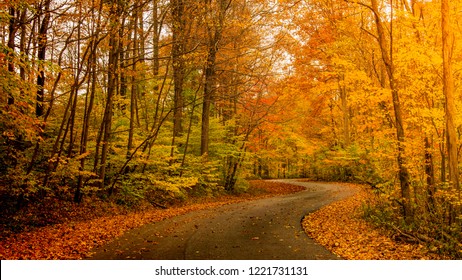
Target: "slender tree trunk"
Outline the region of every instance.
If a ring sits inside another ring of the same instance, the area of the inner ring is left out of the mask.
[[[23,55],[21,58],[20,72],[20,76],[22,81],[26,81],[26,70],[24,65],[26,64],[27,60],[25,57],[27,57],[29,53],[29,49],[27,48],[26,50],[26,45],[27,27],[24,23],[26,20],[27,15],[27,11],[28,10],[24,9],[21,13],[20,22],[22,23],[21,26],[20,46],[20,50],[19,50]],[[22,91],[20,95],[24,94]]]
[[[435,188],[435,177],[434,168],[433,155],[431,149],[431,145],[430,141],[428,137],[425,137],[424,141],[425,143],[425,170],[427,186],[427,200],[428,208],[430,209],[434,209],[435,204],[434,197],[436,191]]]
[[[442,29],[442,39],[443,47],[442,45],[443,57],[443,90],[445,98],[445,109],[447,137],[448,164],[450,184],[454,187],[457,192],[459,202],[461,198],[460,191],[457,146],[457,134],[455,124],[456,111],[455,106],[454,79],[452,69],[452,53],[454,45],[454,37],[451,26],[450,21],[449,0],[442,0],[441,3]],[[455,213],[450,213],[450,222],[451,224],[454,220]],[[450,212],[454,212],[453,208]]]
[[[206,64],[205,75],[204,93],[203,100],[202,112],[201,137],[201,155],[207,157],[209,152],[209,137],[210,115],[211,106],[213,95],[214,87],[215,71],[216,49],[215,45],[209,47],[209,50]]]
[[[208,16],[208,21],[212,22],[213,26],[209,25],[207,28],[208,43],[207,41],[207,56],[205,68],[205,73],[204,92],[202,112],[201,137],[201,155],[207,157],[209,152],[209,136],[210,116],[211,106],[215,89],[216,71],[216,59],[219,49],[219,45],[222,38],[223,27],[227,11],[231,4],[231,0],[217,0],[218,10],[215,12],[211,4],[212,0],[204,0],[206,19]]]
[[[92,51],[88,65],[88,69],[93,72],[91,72],[88,78],[88,85],[89,91],[87,94],[85,102],[83,126],[82,130],[80,146],[80,156],[84,155],[87,151],[87,147],[89,132],[90,119],[93,108],[95,96],[96,86],[97,81],[96,66],[96,48]],[[84,176],[80,175],[78,181],[76,190],[74,194],[74,202],[78,203],[81,202],[82,196],[81,190],[83,186],[83,177]],[[85,171],[85,166],[86,158],[82,157],[80,161],[80,171]]]
[[[333,139],[334,143],[331,143],[335,146],[337,146],[339,141],[337,135],[337,131],[335,118],[333,108],[334,110],[334,107],[333,100],[330,100],[329,105],[330,119],[332,131]]]
[[[191,110],[190,114],[188,127],[187,130],[187,134],[185,142],[183,155],[180,168],[180,172],[179,176],[182,177],[183,175],[184,168],[183,168],[185,164],[188,151],[191,133],[194,115],[195,110],[196,108],[196,104],[198,92],[199,92],[201,87],[199,86],[195,92],[193,101],[191,106]]]
[[[43,11],[39,11],[44,13],[44,17],[41,24],[40,23],[38,38],[38,60],[42,62],[46,60],[47,35],[48,27],[50,20],[50,15],[49,8],[51,0],[47,0],[44,5]],[[39,73],[37,79],[37,84],[36,107],[36,116],[41,117],[44,113],[44,96],[45,88],[44,90],[45,82],[45,74],[42,63],[39,63]]]
[[[98,40],[101,28],[100,29],[101,21],[101,11],[103,7],[102,1],[99,6],[98,15],[95,25],[92,27],[93,31],[92,33],[93,35],[89,48],[91,49],[90,53],[87,67],[89,72],[88,82],[88,89],[85,102],[84,113],[83,125],[81,134],[80,151],[80,156],[84,155],[87,151],[87,147],[89,132],[90,122],[94,104],[97,82],[97,54]],[[77,187],[74,193],[74,202],[78,203],[81,202],[83,195],[81,191],[84,185],[84,179],[83,175],[79,175]],[[80,171],[85,171],[86,158],[82,157],[80,161]],[[92,13],[94,17],[94,9]]]
[[[185,54],[185,47],[186,43],[185,41],[186,23],[184,18],[185,16],[185,0],[172,0],[172,9],[173,25],[172,34],[173,38],[172,55],[174,90],[174,113],[173,120],[174,124],[173,133],[174,138],[181,134],[183,130],[182,124],[184,101],[183,92],[185,73],[185,63],[183,55]]]
[[[87,48],[81,56],[80,48],[81,44],[81,38],[80,23],[77,29],[78,29],[77,55],[76,66],[76,72],[74,76],[74,83],[71,88],[70,109],[70,114],[64,137],[62,140],[61,149],[64,147],[66,139],[67,133],[69,133],[69,144],[67,153],[68,157],[72,157],[74,151],[74,147],[77,137],[75,129],[75,125],[77,110],[78,105],[79,93],[81,86],[87,78],[89,71],[84,71],[84,65],[90,52],[91,52],[91,48]],[[81,77],[82,72],[85,74]],[[58,152],[61,153],[61,150]]]
[[[139,8],[139,12],[137,14],[137,22],[138,24],[137,29],[138,35],[137,44],[138,46],[136,52],[137,56],[137,60],[139,64],[140,74],[137,78],[138,82],[137,83],[137,94],[135,97],[136,121],[137,127],[141,128],[144,126],[146,132],[149,128],[148,118],[149,112],[148,105],[149,103],[146,99],[146,86],[144,83],[147,77],[145,69],[146,69],[146,34],[144,28],[143,18],[144,14],[144,6]],[[140,112],[141,111],[143,120],[145,120],[143,124],[141,123]]]
[[[404,152],[405,134],[403,122],[400,98],[398,90],[395,84],[393,60],[392,59],[392,44],[390,38],[390,43],[387,41],[384,24],[380,16],[377,0],[371,0],[372,7],[374,15],[378,35],[377,39],[382,53],[382,59],[385,65],[389,82],[389,86],[391,90],[395,119],[396,132],[398,143],[398,152],[397,159],[399,171],[400,188],[403,201],[403,215],[407,220],[413,216],[411,204],[410,176],[408,171],[404,164]]]
[[[441,167],[440,178],[441,182],[445,182],[447,181],[446,166],[446,151],[445,140],[447,139],[446,136],[446,129],[444,129],[442,134],[442,138],[440,142],[439,149],[441,157]]]
[[[138,34],[137,30],[138,22],[138,12],[136,8],[134,8],[132,20],[133,30],[133,36],[132,43],[133,41],[132,58],[132,73],[130,101],[130,118],[128,139],[127,148],[127,153],[126,158],[130,157],[131,151],[133,147],[134,130],[135,124],[136,96],[138,91],[137,78],[136,76],[138,55]]]
[[[73,152],[75,141],[76,136],[75,133],[75,122],[77,110],[78,97],[79,95],[78,94],[80,86],[80,82],[78,81],[80,72],[80,70],[79,70],[75,78],[75,83],[76,83],[73,87],[71,91],[73,95],[71,107],[70,112],[70,116],[67,128],[67,130],[69,133],[69,142],[68,151],[67,153],[68,157],[71,157]],[[64,146],[66,137],[63,137],[62,147]],[[81,68],[80,65],[79,68]]]
[[[99,174],[101,189],[104,189],[106,176],[107,164],[107,159],[109,151],[110,141],[112,130],[113,104],[114,96],[117,90],[118,82],[119,56],[120,57],[119,43],[120,39],[118,36],[118,32],[117,27],[120,26],[119,19],[121,12],[117,4],[113,4],[111,11],[111,20],[114,26],[110,36],[110,49],[108,65],[107,84],[107,95],[102,127],[102,147]],[[112,187],[109,191],[109,195],[111,195],[113,191]]]
[[[348,105],[347,94],[345,86],[340,84],[340,80],[339,82],[339,86],[341,102],[341,106],[343,117],[343,143],[345,148],[349,146],[350,144],[350,117]],[[341,80],[344,81],[344,78],[342,74]]]
[[[10,73],[14,73],[15,71],[14,57],[15,53],[15,42],[16,34],[18,27],[16,15],[16,8],[14,7],[10,7],[9,10],[9,24],[8,29],[9,31],[8,36],[8,40],[7,45],[9,49],[10,53],[8,59],[8,70]],[[7,104],[11,105],[14,104],[14,97],[10,93],[7,98]]]
[[[129,58],[128,59],[127,51],[128,47],[125,47],[124,40],[118,40],[118,44],[119,56],[118,61],[119,65],[118,66],[121,70],[119,74],[118,73],[119,78],[118,78],[120,85],[116,91],[122,100],[126,100],[127,96],[128,84],[127,86],[128,80],[127,76],[125,73],[126,67],[126,62]],[[125,26],[125,18],[122,17],[120,27],[118,31],[118,38],[124,38]],[[127,106],[123,103],[118,106],[119,111],[125,111]],[[133,41],[129,34],[128,41]]]
[[[158,0],[153,0],[153,54],[153,75],[155,79],[155,86],[154,88],[156,92],[159,88],[158,84],[159,68],[160,70],[159,59],[159,42],[160,32],[159,28],[158,9]]]

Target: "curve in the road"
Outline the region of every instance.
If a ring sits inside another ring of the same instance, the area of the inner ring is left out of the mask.
[[[179,216],[160,222],[146,225],[130,231],[94,252],[92,259],[165,259],[169,260],[180,259],[238,259],[242,260],[285,259],[340,259],[307,236],[301,227],[301,220],[306,215],[334,201],[345,198],[355,192],[347,187],[332,183],[302,182],[295,180],[282,180],[282,182],[304,186],[307,190],[293,194],[223,206],[218,208],[198,211]]]

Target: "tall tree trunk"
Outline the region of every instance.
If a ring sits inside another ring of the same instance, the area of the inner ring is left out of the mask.
[[[160,66],[159,63],[159,42],[160,32],[159,28],[158,9],[158,0],[153,0],[153,16],[152,14],[153,20],[153,71],[153,75],[155,79],[155,84],[154,89],[157,93],[158,88],[159,90],[158,79]]]
[[[185,4],[184,0],[172,0],[172,11],[173,23],[172,34],[173,38],[172,55],[174,90],[174,113],[173,120],[174,124],[173,133],[173,137],[176,137],[181,134],[183,129],[182,124],[184,101],[183,97],[185,72],[185,63],[183,55],[185,54],[185,44],[186,46],[185,37],[186,28],[185,15]],[[171,141],[174,142],[174,139]]]
[[[455,124],[456,111],[455,106],[454,81],[452,70],[452,53],[454,45],[454,37],[451,26],[450,21],[449,0],[442,0],[441,5],[442,27],[442,44],[443,58],[443,90],[445,98],[445,108],[447,139],[448,164],[450,184],[453,185],[458,194],[458,198],[460,201],[460,190],[458,165],[457,142],[457,134]],[[454,213],[451,213],[450,222],[451,224],[453,221]],[[453,212],[454,208],[450,210]]]
[[[27,57],[29,53],[29,48],[26,48],[26,42],[27,30],[28,30],[27,26],[23,23],[26,22],[27,15],[27,11],[28,10],[24,9],[21,13],[20,22],[22,23],[20,29],[21,29],[20,42],[20,48],[19,50],[22,55],[21,59],[20,72],[20,76],[22,81],[26,81],[26,71],[25,67],[26,63],[26,59],[23,57]],[[23,94],[23,92],[20,93]]]
[[[94,103],[97,79],[96,66],[96,48],[92,47],[93,51],[90,55],[89,63],[88,64],[88,68],[91,72],[88,78],[88,89],[85,102],[83,126],[81,134],[80,149],[80,156],[84,155],[87,151],[87,146],[89,133],[89,129],[90,119],[93,108]],[[81,190],[83,186],[83,175],[79,175],[77,186],[76,190],[74,194],[74,202],[78,203],[81,202],[82,196]],[[82,157],[80,161],[80,171],[85,171],[85,166],[86,158]],[[94,41],[93,44],[97,44]]]
[[[133,44],[132,55],[132,76],[131,83],[130,106],[130,115],[129,130],[127,148],[127,153],[126,157],[129,158],[131,154],[131,151],[133,147],[133,143],[135,122],[136,98],[138,90],[137,80],[136,73],[137,69],[138,53],[138,34],[137,30],[138,22],[138,13],[137,8],[134,8],[132,19],[133,32],[133,36],[132,40]]]
[[[125,43],[124,40],[119,40],[118,44],[119,56],[118,60],[119,65],[117,66],[121,69],[120,71],[118,80],[119,80],[120,85],[116,91],[117,95],[123,100],[127,99],[128,79],[125,73],[126,67],[126,62],[129,58],[128,57],[127,52],[128,47],[125,47]],[[118,29],[118,38],[124,38],[125,28],[125,18],[122,18],[120,25]],[[126,111],[126,107],[125,103],[123,103],[118,105],[118,109],[122,111]],[[129,34],[127,41],[133,41]]]
[[[47,35],[48,27],[50,20],[50,15],[49,8],[51,0],[47,0],[44,5],[43,10],[39,12],[44,13],[44,17],[41,24],[40,23],[38,38],[38,51],[39,69],[39,73],[37,79],[36,109],[36,116],[41,117],[44,113],[44,96],[45,88],[44,90],[45,82],[45,75],[43,67],[44,67],[41,62],[45,61],[46,55],[47,39]]]
[[[203,100],[202,112],[201,139],[201,155],[207,156],[209,152],[209,135],[210,113],[213,94],[214,89],[215,69],[216,54],[217,50],[216,47],[213,43],[209,48],[206,65],[205,74],[205,80]]]
[[[395,84],[393,60],[392,59],[392,39],[388,42],[385,31],[385,27],[380,15],[377,0],[371,0],[371,5],[374,15],[378,35],[377,37],[382,55],[382,59],[385,65],[389,81],[389,85],[392,95],[392,100],[394,109],[396,132],[398,143],[398,152],[397,159],[399,171],[400,188],[403,201],[402,206],[403,214],[406,219],[412,218],[411,196],[410,183],[410,176],[408,171],[404,164],[404,151],[405,133],[403,123],[402,113],[399,93]]]
[[[159,62],[159,46],[160,32],[159,27],[162,25],[159,22],[158,0],[152,0],[152,20],[153,24],[152,37],[152,67],[154,83],[153,92],[154,96],[158,94],[158,101],[160,97],[159,88],[160,88],[159,83],[160,79],[159,78],[160,63]],[[148,106],[145,106],[146,124],[146,131],[150,130],[149,114],[148,110],[149,110]],[[155,127],[156,118],[155,116],[153,127]],[[147,148],[148,144],[144,149],[145,150]]]
[[[440,174],[440,178],[441,182],[445,182],[447,181],[446,166],[446,150],[445,141],[447,138],[446,133],[446,129],[444,129],[442,134],[441,139],[439,146],[439,149],[441,158],[441,162],[440,166],[441,166]]]
[[[350,144],[350,117],[348,105],[347,92],[345,86],[341,84],[339,79],[339,86],[341,102],[341,108],[343,116],[343,140],[344,148],[348,147]],[[344,78],[342,74],[341,81],[344,81]]]
[[[188,151],[191,133],[194,115],[195,110],[196,106],[197,96],[200,89],[200,85],[194,94],[194,98],[193,101],[191,105],[191,109],[187,131],[187,134],[184,146],[184,150],[182,159],[180,167],[180,172],[179,177],[182,177],[183,175],[184,168],[183,168],[185,164]]]
[[[431,149],[431,145],[430,141],[428,137],[425,137],[424,141],[425,143],[425,170],[427,186],[427,201],[428,207],[430,210],[435,208],[434,207],[435,202],[434,197],[436,191],[435,188],[435,179],[434,168],[433,155]]]
[[[208,21],[212,22],[212,25],[207,26],[207,56],[205,68],[205,74],[204,91],[202,111],[201,138],[201,148],[200,152],[202,156],[207,156],[209,152],[209,136],[210,114],[215,87],[216,73],[216,58],[219,48],[219,44],[222,37],[223,27],[227,11],[231,4],[231,0],[217,0],[218,10],[215,15],[215,10],[212,6],[212,0],[205,0],[205,9],[206,19],[208,16]]]
[[[89,56],[87,68],[89,72],[88,83],[83,118],[83,125],[81,134],[80,151],[80,156],[84,155],[87,151],[87,147],[89,132],[90,122],[94,104],[97,82],[97,54],[98,40],[101,29],[101,11],[103,7],[103,3],[101,1],[99,5],[98,16],[95,24],[92,28],[92,33],[93,37],[91,40],[89,47],[91,50]],[[84,179],[83,175],[79,175],[76,189],[74,193],[74,202],[78,203],[81,202],[83,196],[82,191],[84,184]],[[85,171],[86,157],[82,157],[80,161],[80,171]],[[93,9],[93,17],[95,11]]]
[[[12,6],[12,7],[9,8],[9,24],[8,29],[9,31],[8,36],[8,40],[7,44],[10,53],[8,59],[8,70],[10,73],[14,73],[15,71],[14,57],[15,55],[15,43],[16,33],[18,29],[18,27],[16,15],[16,8]],[[10,93],[7,98],[7,104],[11,105],[14,104],[14,95],[13,97]]]
[[[99,172],[100,183],[101,189],[104,189],[106,176],[107,163],[107,159],[109,151],[110,140],[112,132],[113,102],[114,96],[117,90],[118,82],[119,56],[120,58],[119,40],[120,42],[119,34],[117,29],[120,25],[119,17],[121,16],[121,10],[118,4],[113,4],[111,8],[111,19],[113,27],[110,36],[110,43],[109,41],[110,48],[108,65],[107,84],[107,93],[106,104],[103,118],[102,129],[102,145],[101,158]],[[114,192],[112,188],[108,190],[110,195]]]

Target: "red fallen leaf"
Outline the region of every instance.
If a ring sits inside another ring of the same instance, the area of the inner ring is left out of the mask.
[[[96,210],[93,204],[90,208],[74,205],[66,205],[72,214],[63,218],[63,214],[54,209],[56,216],[61,216],[62,223],[34,229],[0,238],[0,259],[80,259],[88,257],[92,249],[120,236],[128,230],[145,224],[159,221],[179,215],[198,210],[217,207],[223,205],[277,195],[292,193],[304,189],[301,187],[277,182],[259,181],[251,181],[252,188],[259,190],[252,193],[235,196],[230,195],[198,202],[191,202],[187,205],[177,206],[167,209],[154,209],[150,208],[138,213],[129,213],[113,206],[101,205]],[[64,209],[63,205],[58,205],[58,209]]]

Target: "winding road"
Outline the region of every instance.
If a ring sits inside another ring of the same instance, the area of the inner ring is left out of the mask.
[[[182,259],[217,260],[224,259],[247,260],[281,259],[290,260],[340,259],[330,252],[307,236],[301,227],[301,221],[304,216],[334,201],[346,198],[354,193],[350,188],[333,183],[303,182],[295,180],[278,180],[287,183],[304,186],[305,190],[297,193],[281,196],[223,206],[216,208],[193,212],[156,223],[146,225],[130,231],[94,252],[92,259],[148,259],[153,260],[160,259],[169,260]]]

